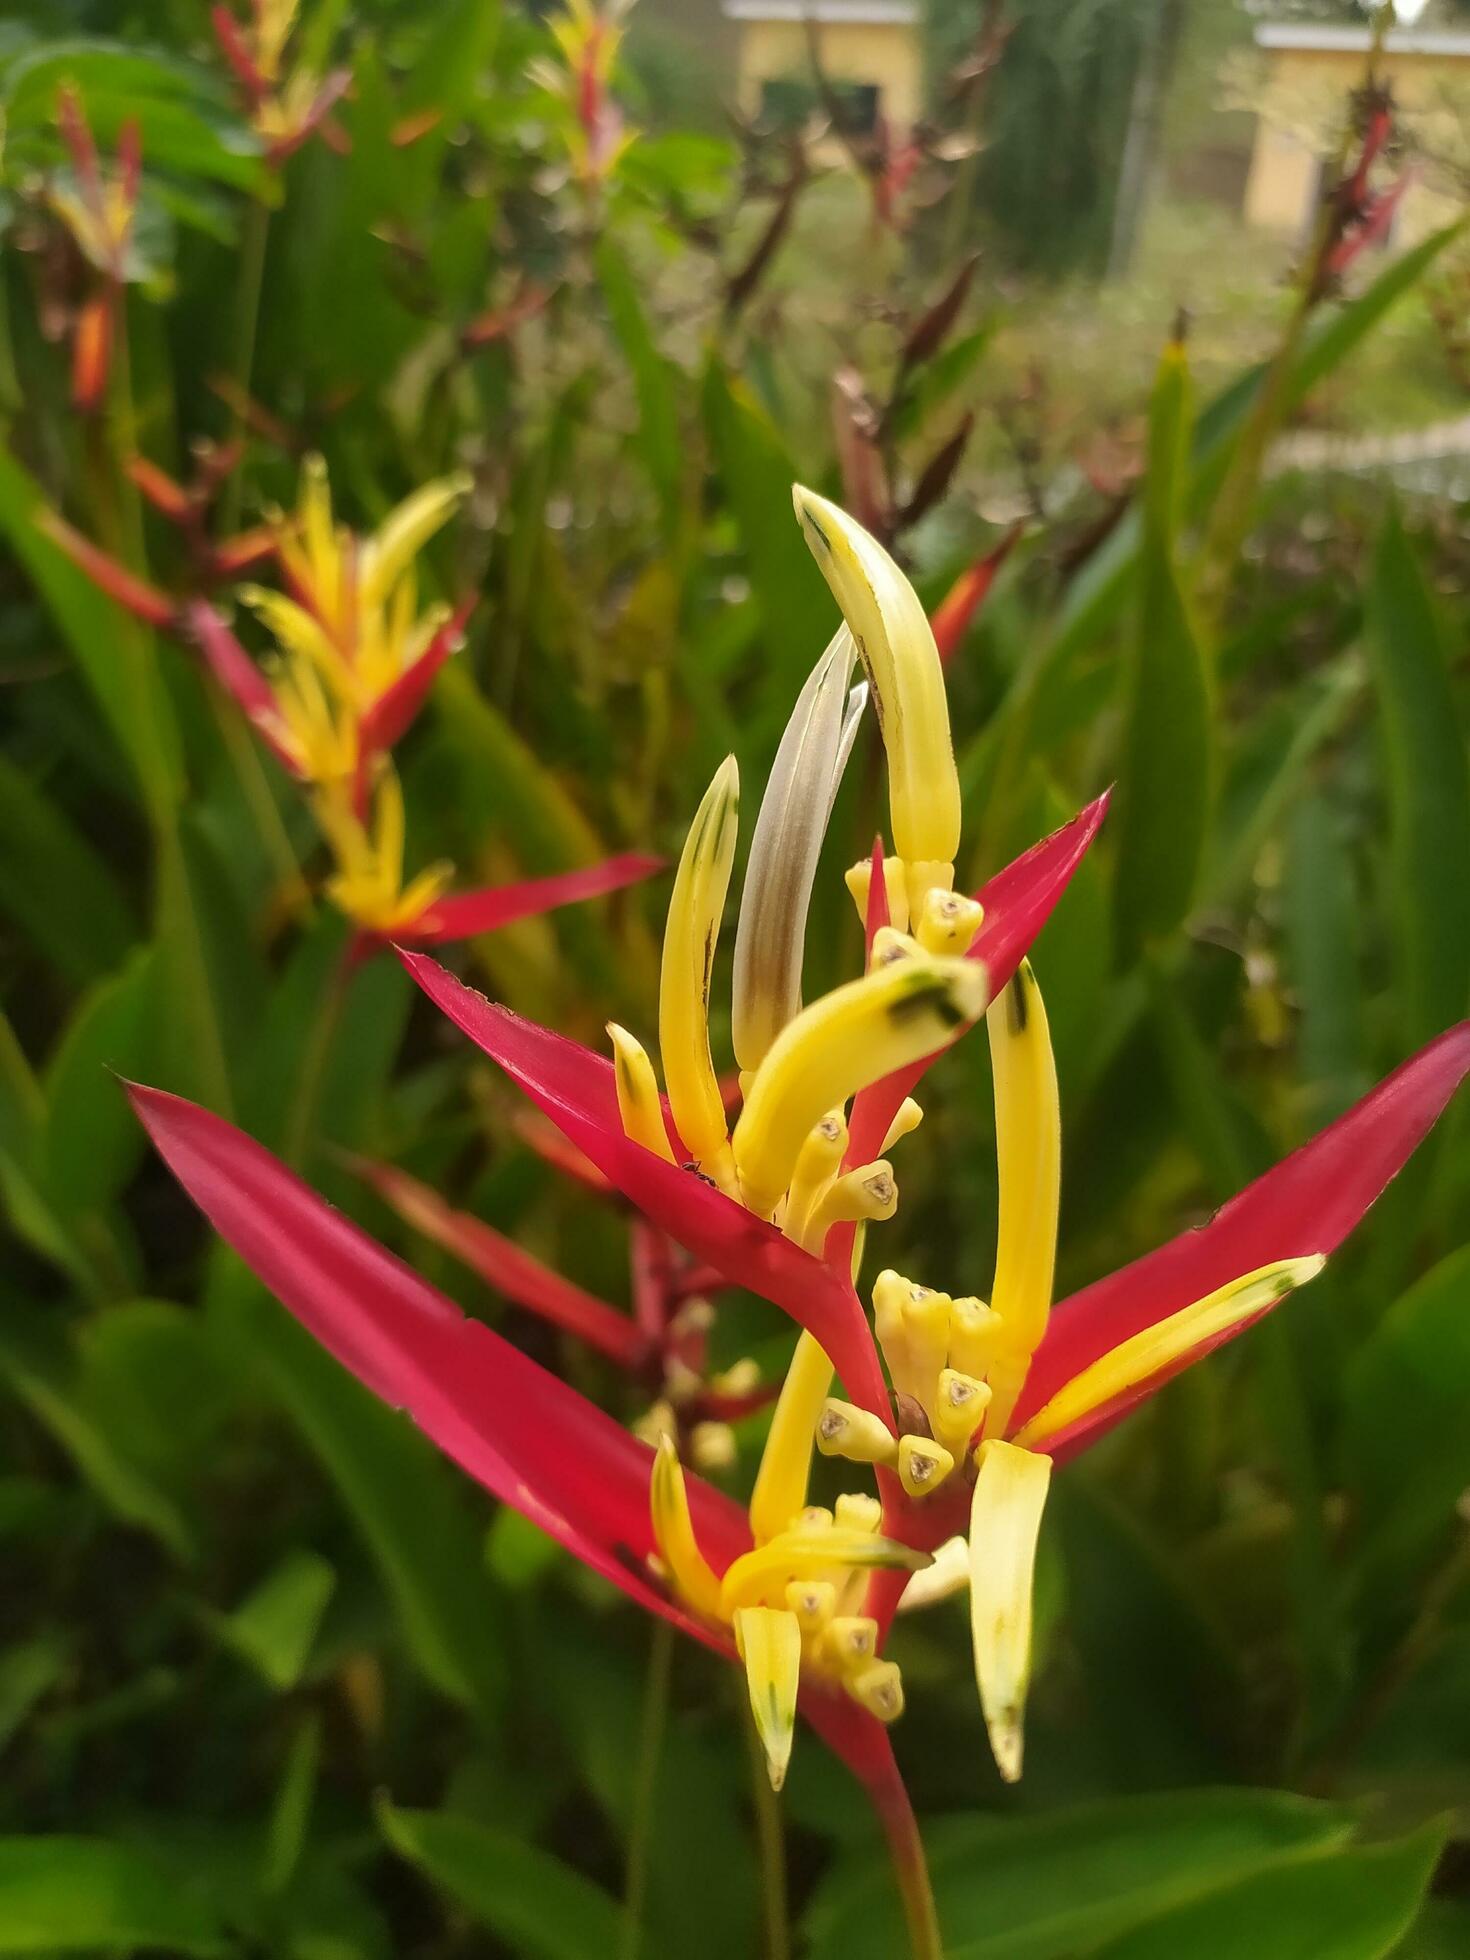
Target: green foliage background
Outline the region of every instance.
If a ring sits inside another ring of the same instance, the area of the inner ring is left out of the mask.
[[[468,639],[402,754],[414,863],[449,853],[469,876],[537,875],[628,845],[669,851],[726,749],[758,783],[795,690],[830,632],[831,603],[788,515],[793,477],[840,495],[825,388],[841,359],[886,388],[903,334],[954,273],[926,224],[911,245],[875,235],[856,189],[817,185],[810,258],[783,257],[743,314],[721,303],[771,215],[773,187],[710,134],[646,133],[593,203],[567,184],[557,107],[525,77],[546,33],[500,0],[320,2],[302,29],[353,69],[340,149],[311,143],[275,178],[234,106],[193,0],[68,1],[0,26],[3,169],[0,842],[0,1183],[7,1231],[0,1328],[0,1953],[420,1956],[758,1951],[756,1855],[734,1682],[704,1653],[677,1651],[662,1739],[650,1746],[650,1629],[366,1397],[216,1246],[144,1150],[109,1070],[165,1084],[232,1114],[454,1295],[632,1420],[638,1398],[409,1233],[343,1166],[348,1151],[396,1160],[615,1301],[628,1298],[624,1223],[557,1181],[517,1138],[507,1097],[381,960],[359,970],[338,1025],[322,1020],[344,929],[327,907],[283,908],[283,860],[316,869],[301,806],[183,654],[100,596],[35,527],[45,503],[169,586],[188,577],[175,536],[138,507],[116,465],[132,448],[181,471],[192,437],[230,433],[218,376],[242,377],[287,438],[251,437],[238,491],[244,516],[293,498],[298,454],[320,448],[345,509],[365,528],[419,481],[465,464],[477,490],[425,570],[441,593],[479,592]],[[1117,779],[1116,817],[1038,946],[1065,1099],[1063,1291],[1206,1213],[1470,1005],[1465,509],[1457,500],[1243,469],[1264,370],[1195,399],[1177,362],[1154,385],[1139,495],[1072,489],[1034,522],[950,674],[972,882]],[[1043,1557],[1026,1783],[1005,1792],[989,1763],[958,1607],[899,1627],[910,1709],[898,1734],[953,1955],[1434,1960],[1470,1950],[1470,1422],[1470,1117],[1462,1104],[1324,1278],[1255,1335],[1179,1381],[1058,1481]],[[97,425],[69,412],[65,352],[46,337],[28,221],[63,79],[79,85],[104,145],[136,114],[147,160],[146,274],[126,294],[130,386]],[[464,961],[486,990],[586,1039],[611,1016],[650,1031],[662,886],[478,941]],[[938,1076],[885,1257],[986,1290],[996,1200],[983,1043]],[[787,1794],[794,1914],[811,1955],[893,1954],[898,1912],[860,1794],[804,1737]],[[961,411],[1015,418],[986,361],[1005,309],[984,281],[896,418],[896,470],[909,485]],[[1284,411],[1341,375],[1452,242],[1361,265],[1279,360]],[[850,772],[814,912],[813,982],[852,971],[859,937],[838,877],[879,821],[870,757]],[[999,536],[967,474],[905,542],[926,600]],[[751,1300],[721,1314],[720,1355],[780,1369],[790,1330]],[[1014,96],[996,84],[995,171],[1050,96],[1018,36]],[[460,331],[531,281],[553,288],[540,320],[471,354]],[[1247,549],[1208,563],[1223,490],[1245,486]],[[636,1939],[624,1904],[631,1840],[645,1878]],[[760,1420],[742,1425],[732,1487],[745,1488]],[[1075,106],[1126,51],[1109,37]],[[1114,138],[1088,121],[1099,172]]]

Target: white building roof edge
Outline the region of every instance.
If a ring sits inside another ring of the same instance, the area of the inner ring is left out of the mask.
[[[1371,43],[1371,33],[1367,27],[1313,25],[1300,23],[1271,22],[1258,25],[1254,33],[1257,44],[1264,48],[1289,50],[1367,52]],[[1400,28],[1390,30],[1385,39],[1385,52],[1470,58],[1470,33],[1459,32],[1421,31]]]
[[[818,24],[918,25],[921,15],[919,0],[723,0],[723,12],[731,20],[797,22],[810,18]]]

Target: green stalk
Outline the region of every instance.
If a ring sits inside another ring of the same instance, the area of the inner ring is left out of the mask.
[[[673,1624],[659,1616],[653,1631],[640,1725],[636,1781],[633,1790],[625,1869],[624,1898],[624,1929],[619,1960],[636,1960],[641,1950],[657,1785],[670,1699],[674,1635]]]
[[[235,338],[228,372],[238,392],[230,408],[227,444],[240,440],[244,430],[244,397],[249,393],[252,378],[270,220],[270,207],[256,198],[249,204],[242,228],[241,247],[235,305]],[[238,526],[243,490],[241,471],[237,468],[224,485],[219,506],[220,527],[227,534]]]
[[[318,1002],[301,1061],[283,1143],[283,1159],[296,1170],[302,1169],[318,1112],[327,1067],[340,1023],[353,969],[352,954],[354,934],[349,937],[339,956],[334,960]]]
[[[749,1758],[760,1877],[760,1891],[765,1960],[790,1960],[791,1951],[785,1841],[779,1798],[771,1786],[764,1752],[747,1696],[741,1683],[740,1694]]]

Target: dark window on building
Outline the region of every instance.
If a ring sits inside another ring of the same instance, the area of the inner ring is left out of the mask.
[[[764,81],[761,93],[761,119],[767,126],[780,131],[799,129],[810,119],[823,113],[823,105],[814,84],[804,77],[780,77]],[[876,127],[880,109],[880,88],[876,85],[838,81],[831,84],[843,131],[856,136],[870,135]]]

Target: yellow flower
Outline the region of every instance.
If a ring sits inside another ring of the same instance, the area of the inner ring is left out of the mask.
[[[402,791],[396,771],[385,761],[375,785],[371,822],[365,822],[355,813],[350,786],[341,782],[319,789],[312,802],[317,821],[334,854],[337,866],[324,889],[338,908],[364,930],[388,935],[419,920],[448,886],[454,867],[444,862],[434,864],[403,885],[405,818]]]

